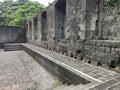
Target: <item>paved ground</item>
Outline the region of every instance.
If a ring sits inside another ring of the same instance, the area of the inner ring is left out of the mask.
[[[54,77],[50,74],[39,64],[32,58],[26,53],[23,51],[19,51],[5,52],[2,50],[0,50],[0,90],[46,90],[59,86],[61,83]]]

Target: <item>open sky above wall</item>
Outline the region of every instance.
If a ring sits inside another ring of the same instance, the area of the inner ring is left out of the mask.
[[[50,2],[51,3],[55,0],[30,0],[32,1],[36,1],[41,2],[39,3],[46,5],[44,6],[48,6]],[[5,0],[0,0],[0,1],[4,1]],[[17,0],[13,0],[15,1]]]

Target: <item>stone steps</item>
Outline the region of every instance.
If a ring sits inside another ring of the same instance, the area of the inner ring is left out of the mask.
[[[12,51],[21,50],[21,45],[15,44],[14,45],[10,44],[5,44],[4,47],[4,51]]]

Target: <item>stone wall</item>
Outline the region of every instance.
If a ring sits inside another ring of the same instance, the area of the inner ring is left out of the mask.
[[[104,16],[102,25],[103,25],[102,29],[103,29],[102,35],[104,40],[98,40],[86,41],[85,46],[84,44],[85,48],[85,52],[86,51],[85,55],[87,56],[85,56],[88,60],[92,61],[90,60],[106,64],[112,67],[117,66],[115,65],[120,64],[120,46],[119,48],[120,40],[120,35],[119,37],[120,33],[120,10],[119,6],[117,6],[115,7],[104,8],[104,14],[103,14]]]
[[[66,8],[67,15],[66,13],[67,16],[65,17],[67,17],[66,20],[66,39],[70,39],[72,35],[73,36],[77,36],[81,39],[85,39],[85,22],[86,8],[86,1],[84,0],[85,1],[79,0],[65,0],[67,1],[66,5],[67,3]]]
[[[103,35],[106,39],[111,40],[120,40],[120,6],[115,6],[117,7],[113,7],[105,8],[104,22],[103,25],[104,25],[103,28]]]
[[[5,26],[0,26],[0,47],[2,47],[4,43],[22,43],[26,41],[25,30],[25,29],[19,27]]]
[[[99,63],[103,63],[108,65],[110,66],[114,66],[119,62],[119,58],[120,54],[118,53],[119,51],[119,47],[115,47],[113,46],[117,46],[119,41],[120,41],[119,35],[120,25],[120,11],[119,6],[107,8],[104,8],[104,0],[55,0],[55,1],[42,11],[40,12],[27,23],[26,26],[28,26],[27,33],[28,42],[42,47],[51,50],[62,53],[75,58],[86,59],[90,60],[91,61],[95,61]],[[36,35],[38,35],[36,41]],[[111,50],[110,52],[108,51]]]
[[[84,46],[85,52],[85,58],[91,61],[95,61],[102,64],[102,63],[105,64],[106,64],[112,67],[117,66],[115,65],[120,64],[120,46],[119,48],[120,44],[120,41],[116,41],[104,40],[92,40],[90,41],[86,41]]]

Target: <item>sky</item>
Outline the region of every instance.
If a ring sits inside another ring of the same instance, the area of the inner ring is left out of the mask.
[[[36,1],[41,2],[39,3],[46,5],[44,6],[48,6],[50,2],[51,3],[55,0],[30,0],[32,1]],[[2,0],[0,0],[0,1],[4,1]],[[17,0],[13,0],[15,1]]]
[[[46,6],[48,6],[50,2],[51,3],[55,0],[31,0],[33,1],[37,1],[45,5]]]

